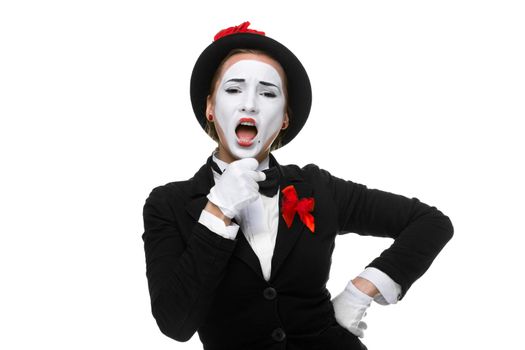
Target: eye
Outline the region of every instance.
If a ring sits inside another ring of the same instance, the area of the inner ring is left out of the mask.
[[[233,94],[242,92],[241,91],[241,90],[237,88],[228,88],[224,90],[229,94]]]
[[[264,92],[260,94],[263,95],[263,96],[272,98],[276,97],[276,94],[272,92]]]

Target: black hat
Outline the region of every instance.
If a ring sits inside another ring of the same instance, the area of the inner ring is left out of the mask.
[[[210,89],[212,79],[219,65],[232,49],[255,49],[264,51],[281,64],[287,77],[288,104],[291,110],[290,121],[288,128],[284,130],[282,146],[288,143],[297,135],[304,125],[309,115],[312,99],[311,85],[307,73],[300,61],[290,50],[280,43],[266,36],[264,32],[247,28],[251,22],[245,22],[240,25],[222,30],[215,35],[214,40],[201,54],[197,60],[192,73],[190,85],[190,93],[193,110],[202,128],[205,129],[206,123],[206,104]]]

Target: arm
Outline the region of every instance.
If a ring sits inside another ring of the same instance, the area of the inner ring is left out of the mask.
[[[214,204],[210,201],[209,200],[204,209],[204,210],[212,214],[223,221],[226,226],[230,225],[231,223],[231,219],[224,215],[224,214],[220,209],[219,207]]]
[[[160,185],[152,191],[146,200],[143,211],[145,233],[142,235],[146,258],[146,272],[151,300],[152,313],[160,329],[165,335],[178,341],[187,341],[192,337],[202,322],[212,302],[215,289],[223,277],[227,264],[236,245],[236,240],[225,238],[209,230],[206,226],[197,222],[194,226],[187,242],[183,241],[171,207],[166,198],[168,194]]]
[[[207,204],[202,211],[198,221],[200,223],[207,227],[211,231],[224,237],[230,239],[235,239],[239,229],[239,227],[236,223],[232,222],[230,218],[226,217],[218,207],[211,202],[209,200]]]
[[[352,282],[361,290],[374,298],[374,301],[382,305],[394,304],[398,301],[401,291],[401,286],[390,278],[387,274],[373,267],[366,267]]]
[[[367,266],[376,268],[388,275],[394,281],[402,287],[399,299],[402,299],[412,284],[425,273],[437,255],[451,238],[453,234],[453,226],[450,219],[435,207],[422,203],[416,198],[410,198],[376,189],[369,189],[364,185],[341,179],[333,176],[325,170],[319,168],[315,165],[311,164],[306,167],[316,172],[333,197],[338,211],[338,222],[339,234],[354,232],[359,234],[394,238],[393,244]]]

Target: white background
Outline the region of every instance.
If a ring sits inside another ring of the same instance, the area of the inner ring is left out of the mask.
[[[520,1],[347,1],[343,2],[241,1],[1,1],[0,6],[0,142],[1,152],[0,349],[202,349],[197,334],[188,343],[179,343],[161,334],[151,314],[142,238],[142,206],[152,188],[172,181],[188,179],[199,169],[216,145],[197,124],[189,102],[189,79],[195,60],[220,29],[250,20],[253,27],[284,43],[301,59],[311,78],[314,99],[310,118],[301,133],[288,145],[273,153],[281,164],[305,165],[313,162],[337,176],[380,189],[416,198],[443,211],[454,223],[455,236],[400,303],[388,306],[372,305],[365,320],[369,327],[362,341],[371,349],[522,349],[524,214],[523,130],[525,81],[525,11]],[[334,296],[393,240],[350,234],[338,237],[328,288]]]

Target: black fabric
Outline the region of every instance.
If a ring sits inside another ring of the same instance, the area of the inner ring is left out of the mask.
[[[151,301],[151,310],[161,332],[176,341],[187,341],[197,332],[206,350],[238,349],[339,350],[364,349],[363,342],[336,322],[330,292],[326,289],[336,237],[350,232],[393,239],[393,244],[367,265],[380,269],[401,285],[403,298],[413,283],[420,278],[454,233],[450,219],[435,207],[423,203],[418,199],[369,188],[364,185],[341,179],[311,163],[301,168],[295,165],[275,165],[281,174],[279,185],[281,189],[291,185],[295,187],[299,198],[314,197],[315,232],[311,232],[296,215],[289,229],[280,214],[269,282],[264,279],[258,258],[240,228],[235,240],[222,237],[197,221],[208,200],[206,196],[214,182],[211,166],[207,162],[190,180],[173,182],[153,188],[143,207],[144,229],[143,238],[146,260],[146,273]],[[269,287],[274,288],[277,296],[268,299],[266,291]],[[279,206],[282,199],[282,190],[279,194]]]
[[[259,192],[264,195],[268,197],[273,197],[277,193],[280,177],[280,173],[278,168],[274,165],[262,171],[266,174],[266,180],[257,182],[259,186]],[[211,166],[217,173],[222,175],[222,171],[215,161],[214,162],[212,158],[211,162]],[[271,165],[271,158],[270,163]]]

